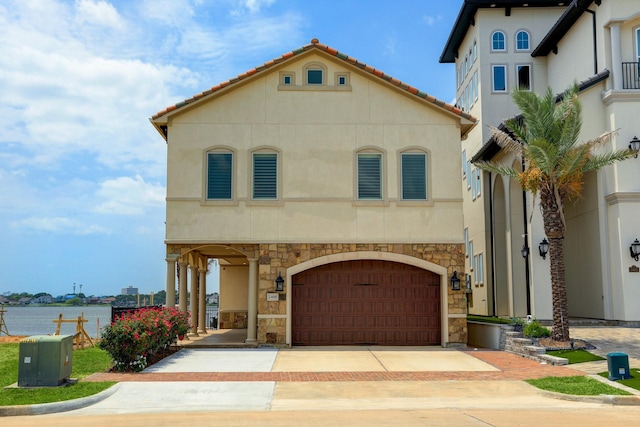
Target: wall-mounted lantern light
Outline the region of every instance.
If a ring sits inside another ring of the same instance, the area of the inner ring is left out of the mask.
[[[637,138],[637,136],[633,136],[635,137],[630,141],[629,145],[629,149],[635,151],[636,153],[634,157],[637,158],[638,156],[638,152],[640,149],[640,139]]]
[[[521,254],[523,258],[527,258],[529,254],[529,247],[528,247],[525,242],[521,250]]]
[[[284,279],[282,278],[280,272],[275,280],[275,283],[276,287],[275,288],[276,292],[280,292],[284,291]]]
[[[635,261],[639,261],[640,253],[640,241],[637,240],[639,239],[635,239],[635,240],[630,246],[630,254],[632,258],[634,258]]]
[[[455,291],[460,290],[460,280],[457,275],[457,271],[454,271],[454,272],[450,280],[451,289]]]
[[[544,238],[542,242],[539,245],[539,253],[542,258],[542,259],[546,259],[546,256],[548,252],[549,248],[549,244],[546,238]]]

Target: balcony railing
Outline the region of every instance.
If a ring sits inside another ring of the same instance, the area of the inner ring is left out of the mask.
[[[640,62],[623,62],[622,65],[623,89],[640,89]]]

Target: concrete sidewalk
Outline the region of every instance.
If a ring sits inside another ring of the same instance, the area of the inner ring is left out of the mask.
[[[566,367],[546,365],[502,351],[444,349],[437,347],[302,347],[287,349],[263,348],[185,348],[140,373],[97,373],[82,381],[117,381],[117,385],[99,398],[93,397],[83,402],[61,402],[56,404],[34,405],[36,410],[22,414],[68,411],[67,415],[100,415],[171,412],[224,411],[368,410],[457,407],[464,408],[520,408],[527,410],[538,408],[595,408],[613,404],[640,404],[640,396],[612,399],[608,397],[586,397],[578,401],[558,400],[559,396],[544,392],[520,380],[554,376],[572,376],[607,371],[606,362],[591,366],[583,364]],[[640,367],[635,347],[640,341],[637,328],[582,328],[574,327],[571,336],[585,339],[599,346],[595,354],[621,351],[630,353],[631,367]]]

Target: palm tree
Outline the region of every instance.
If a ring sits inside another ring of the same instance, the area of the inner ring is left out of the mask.
[[[549,251],[553,312],[552,340],[569,342],[568,304],[567,300],[564,255],[564,238],[566,226],[564,214],[564,202],[581,196],[584,174],[634,155],[636,151],[626,150],[603,152],[595,149],[609,141],[615,132],[607,132],[590,141],[578,143],[581,126],[581,107],[578,97],[578,86],[575,84],[558,97],[549,88],[544,95],[522,90],[515,90],[512,96],[515,103],[522,112],[521,116],[505,121],[506,130],[491,128],[498,145],[520,157],[524,164],[523,171],[491,162],[476,162],[479,168],[517,179],[521,187],[539,198],[543,219],[544,232],[549,242]]]

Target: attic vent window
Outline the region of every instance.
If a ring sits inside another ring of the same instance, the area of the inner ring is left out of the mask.
[[[322,85],[323,83],[323,70],[321,69],[308,69],[307,72],[307,84],[312,85]]]
[[[291,85],[292,83],[292,76],[290,75],[284,75],[282,84],[285,85]]]

